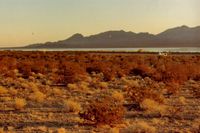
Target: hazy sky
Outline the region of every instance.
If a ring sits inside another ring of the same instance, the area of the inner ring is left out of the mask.
[[[0,0],[0,46],[17,46],[41,42],[63,40],[75,33],[81,33],[85,35],[95,34],[103,31],[114,30],[121,30],[139,32],[148,32],[156,34],[168,28],[174,27],[182,25],[195,26],[200,25],[200,0]]]

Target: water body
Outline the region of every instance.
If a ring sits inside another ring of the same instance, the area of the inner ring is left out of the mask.
[[[1,51],[3,50],[20,51],[102,51],[113,52],[111,51],[116,52],[135,52],[139,51],[148,52],[189,52],[194,53],[192,52],[199,53],[200,53],[200,47],[174,47],[172,48],[60,48],[56,49],[58,48],[50,49],[22,49],[18,48],[12,49],[0,49]]]

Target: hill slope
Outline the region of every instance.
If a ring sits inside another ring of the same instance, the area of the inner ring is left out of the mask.
[[[126,32],[122,30],[120,31],[109,31],[85,37],[81,34],[76,34],[69,38],[65,40],[54,42],[49,42],[42,44],[34,44],[26,46],[25,48],[116,48],[137,47],[200,47],[200,26],[192,28],[185,26],[180,26],[182,27],[178,27],[170,29],[169,29],[159,34],[155,35],[148,33],[142,33]]]

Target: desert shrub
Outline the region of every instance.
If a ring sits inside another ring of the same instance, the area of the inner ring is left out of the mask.
[[[110,81],[114,80],[114,78],[118,75],[113,71],[105,71],[103,72],[104,76],[104,80],[106,81]]]
[[[175,82],[179,84],[182,84],[189,79],[199,80],[198,79],[198,78],[200,75],[200,67],[198,63],[198,58],[195,59],[195,58],[188,56],[189,57],[183,56],[170,56],[162,59],[157,60],[154,64],[154,67],[156,71],[152,74],[152,78],[158,81],[162,81],[166,83],[169,82]]]
[[[4,94],[8,92],[9,91],[5,88],[1,86],[0,87],[0,94]]]
[[[124,75],[124,73],[123,69],[121,69],[119,64],[116,63],[118,62],[107,62],[105,66],[105,67],[102,72],[103,72],[104,76],[104,80],[107,81],[111,81],[115,79],[115,78],[119,78]]]
[[[165,108],[167,107],[163,105],[158,103],[158,102],[155,101],[151,99],[144,99],[142,103],[141,104],[141,108],[148,111],[152,113],[157,113],[164,114],[165,113],[167,108]]]
[[[40,59],[40,60],[33,62],[33,64],[31,66],[31,72],[37,73],[41,73],[44,74],[45,72],[46,62],[48,61],[45,62],[44,60]]]
[[[112,93],[112,98],[116,99],[115,100],[123,103],[124,101],[124,97],[122,93],[123,92],[118,92],[116,91]]]
[[[78,88],[77,84],[72,84],[70,83],[66,86],[71,90],[77,90]]]
[[[10,97],[0,97],[0,101],[7,102],[12,100],[12,98]]]
[[[99,87],[102,89],[107,89],[108,87],[108,83],[106,82],[99,82]]]
[[[25,99],[17,98],[15,100],[15,108],[19,110],[24,108],[26,105],[27,104]]]
[[[115,69],[119,67],[115,67],[114,69],[113,65],[114,66],[112,62],[108,62],[100,61],[101,62],[97,61],[93,61],[95,62],[90,63],[88,67],[87,65],[86,71],[90,74],[94,73],[93,72],[97,74],[102,73],[103,73],[104,79],[105,81],[109,81],[114,79],[115,76],[116,78],[116,72],[117,70]]]
[[[199,85],[192,85],[193,94],[196,98],[200,98],[200,92]]]
[[[148,87],[135,87],[131,88],[128,88],[127,92],[127,96],[131,98],[131,99],[134,103],[138,104],[142,103],[144,99],[152,99],[158,102],[159,103],[163,103],[164,101],[163,97],[159,91],[154,90],[154,88]]]
[[[68,84],[67,87],[72,91],[83,91],[87,92],[89,89],[88,85],[89,85],[87,82],[82,81],[80,82],[76,83],[78,84]]]
[[[155,133],[156,132],[156,128],[152,126],[151,126],[145,122],[143,121],[139,121],[137,122],[130,127],[127,128],[127,130],[126,128],[124,132],[127,133]]]
[[[64,107],[67,112],[73,112],[77,113],[81,111],[81,105],[79,103],[72,100],[65,100],[64,103]]]
[[[165,87],[167,91],[167,93],[171,95],[172,94],[176,94],[180,91],[180,87],[181,87],[179,83],[171,82],[165,83],[166,87]]]
[[[188,79],[192,79],[198,81],[200,81],[200,64],[190,63],[189,62],[186,66],[187,70],[189,71],[188,74]]]
[[[68,63],[70,62],[61,64],[57,73],[54,77],[56,79],[54,79],[56,83],[66,84],[67,86],[67,84],[76,82],[80,80],[81,79],[81,75],[84,75],[85,73],[84,69],[79,66],[80,65],[73,63]]]
[[[182,96],[179,97],[179,102],[184,105],[185,103],[186,105],[186,98]]]
[[[36,128],[41,132],[47,132],[48,130],[49,129],[45,126],[40,126]]]
[[[144,78],[145,77],[150,77],[152,72],[151,68],[145,65],[140,65],[135,68],[131,70],[130,71],[130,75],[140,76]]]
[[[5,67],[9,70],[13,70],[16,69],[17,64],[17,60],[15,58],[11,57],[3,57],[5,58],[1,58],[0,63],[1,68],[4,67]]]
[[[57,128],[57,133],[67,133],[66,129],[64,128],[59,128],[58,130]]]
[[[102,98],[94,100],[91,101],[84,111],[85,112],[79,113],[80,117],[91,122],[92,122],[97,125],[100,124],[115,124],[121,122],[122,122],[123,117],[125,113],[125,110],[123,106],[120,102],[115,101],[112,97],[106,97]]]
[[[23,87],[25,88],[29,88],[34,92],[39,91],[38,84],[33,82],[27,82],[29,83],[24,83]]]
[[[9,90],[9,94],[11,94],[13,96],[17,95],[18,91],[14,88],[10,88]]]
[[[165,64],[166,70],[162,75],[163,81],[170,82],[168,81],[172,81],[176,82],[181,83],[185,82],[188,78],[188,71],[186,67],[181,65],[182,64],[169,63],[167,63]]]
[[[90,74],[94,73],[92,72],[99,73],[102,71],[98,68],[94,67],[88,67],[87,69],[86,67],[86,72]]]
[[[32,65],[31,61],[23,61],[19,62],[17,66],[19,71],[19,73],[21,73],[22,74],[23,78],[28,79],[28,78],[31,74],[31,65]]]
[[[53,95],[60,96],[63,94],[62,90],[58,88],[53,88],[52,93],[53,91]]]
[[[2,76],[7,77],[9,77],[15,79],[16,79],[17,76],[15,72],[13,71],[15,70],[8,70],[10,69],[4,71],[4,75]]]
[[[30,99],[35,101],[39,103],[43,102],[46,97],[46,95],[39,91],[36,91],[32,93],[29,97]]]

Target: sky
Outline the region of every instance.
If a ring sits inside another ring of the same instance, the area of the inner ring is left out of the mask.
[[[140,32],[149,32],[155,34],[157,34],[169,28],[185,25],[192,27],[199,26],[200,24],[200,0],[0,0],[0,47],[19,46],[23,46],[28,44],[41,43],[51,41],[55,41],[67,39],[67,38],[76,33],[80,33],[85,36],[111,30],[119,30],[132,31],[137,33]]]

